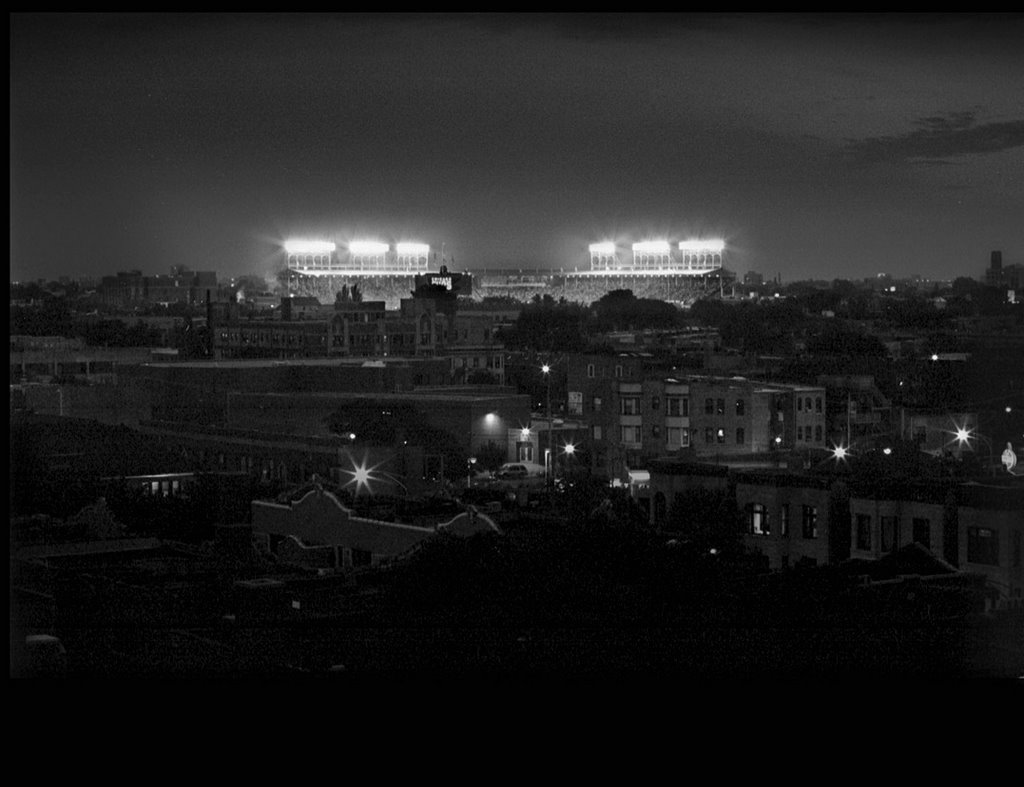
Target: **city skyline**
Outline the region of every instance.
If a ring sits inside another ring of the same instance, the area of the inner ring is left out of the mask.
[[[255,271],[268,276],[284,267],[283,242],[292,237],[426,242],[461,269],[587,267],[591,243],[650,239],[723,238],[727,268],[789,279],[924,275],[937,280],[981,275],[997,248],[1008,265],[1024,260],[1024,64],[1022,15],[548,15],[14,14],[12,20],[11,279],[98,276],[129,268],[161,273],[178,264],[231,276]]]

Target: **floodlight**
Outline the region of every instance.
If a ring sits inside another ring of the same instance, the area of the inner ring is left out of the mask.
[[[647,241],[634,243],[632,248],[635,253],[650,254],[669,254],[671,249],[670,245],[667,241],[661,240]]]
[[[353,241],[348,244],[349,252],[354,255],[361,256],[373,256],[386,254],[389,249],[388,244],[374,241]]]
[[[683,241],[678,244],[679,251],[690,252],[720,254],[724,249],[725,244],[723,240],[718,239],[706,240],[692,240]]]
[[[399,256],[411,256],[418,257],[429,256],[430,248],[429,244],[410,242],[402,242],[396,244],[396,251]]]
[[[335,243],[323,241],[293,240],[289,240],[284,243],[284,250],[289,254],[324,254],[334,252],[336,248]]]
[[[589,250],[592,255],[596,255],[611,256],[615,254],[616,250],[616,246],[614,242],[602,242],[589,245]]]

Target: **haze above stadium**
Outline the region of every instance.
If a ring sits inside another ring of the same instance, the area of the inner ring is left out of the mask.
[[[587,266],[591,242],[724,238],[727,268],[785,278],[860,278],[880,272],[941,278],[982,274],[991,249],[1002,249],[1007,264],[1024,258],[1024,15],[124,15],[16,14],[11,17],[11,278],[25,279],[107,274],[133,268],[156,274],[178,264],[229,275],[280,270],[288,237],[428,243],[462,268]]]

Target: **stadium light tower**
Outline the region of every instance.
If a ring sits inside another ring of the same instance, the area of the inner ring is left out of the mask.
[[[389,244],[374,241],[357,240],[348,243],[348,249],[353,261],[360,270],[384,270],[386,266],[386,256],[389,250]]]
[[[722,256],[725,246],[724,240],[718,239],[704,240],[692,239],[678,243],[678,247],[683,259],[684,268],[692,270],[708,270],[722,267]]]
[[[296,270],[325,270],[330,268],[336,246],[333,242],[313,240],[291,239],[285,241],[283,245],[287,258],[287,267]]]
[[[396,244],[397,265],[400,270],[427,270],[430,251],[430,244],[411,242],[401,242]]]
[[[644,270],[657,270],[671,267],[671,247],[667,240],[654,240],[634,243],[632,247],[633,253],[633,265],[635,269]]]
[[[617,268],[616,246],[614,242],[593,243],[589,247],[591,266],[591,270],[607,270]]]

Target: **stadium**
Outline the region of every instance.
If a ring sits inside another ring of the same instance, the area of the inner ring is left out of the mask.
[[[628,252],[622,253],[616,243],[596,243],[589,246],[589,266],[570,270],[516,269],[450,272],[442,254],[440,266],[427,243],[398,243],[393,246],[375,241],[352,241],[343,252],[331,241],[287,241],[284,246],[289,293],[316,297],[323,303],[333,302],[338,292],[356,287],[366,301],[384,301],[389,309],[398,308],[400,301],[421,285],[441,286],[459,296],[479,301],[495,297],[527,302],[540,295],[589,305],[613,290],[630,289],[637,297],[661,300],[686,307],[699,298],[721,293],[736,277],[723,266],[724,242],[720,240],[690,240],[674,243],[664,240],[634,242]]]

